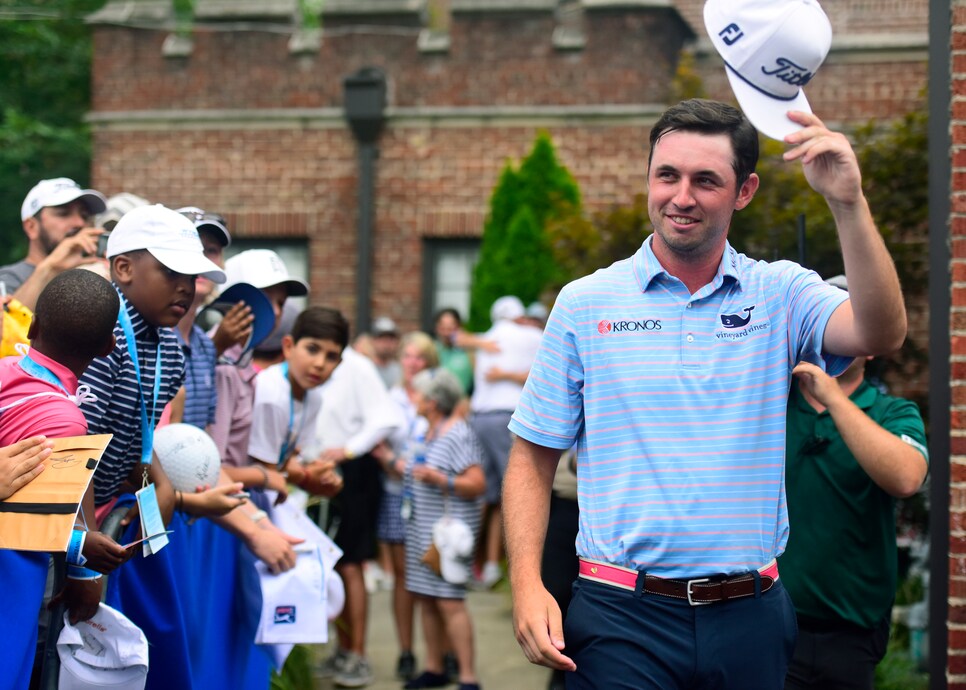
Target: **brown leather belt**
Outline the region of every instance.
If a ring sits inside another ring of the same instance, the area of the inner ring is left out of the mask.
[[[708,604],[755,595],[755,575],[751,572],[729,577],[698,578],[689,580],[660,578],[652,575],[645,575],[643,588],[646,593],[684,600],[693,606]],[[587,559],[580,559],[578,575],[582,578],[599,582],[631,591],[635,590],[639,571]],[[774,560],[758,569],[761,593],[767,592],[779,578],[777,564]]]

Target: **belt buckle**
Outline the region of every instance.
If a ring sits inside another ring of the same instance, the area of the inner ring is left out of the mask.
[[[686,586],[687,600],[690,606],[701,606],[714,603],[710,601],[696,601],[692,598],[693,592],[692,588],[694,584],[709,582],[711,578],[702,578],[698,579],[694,579],[686,581]]]

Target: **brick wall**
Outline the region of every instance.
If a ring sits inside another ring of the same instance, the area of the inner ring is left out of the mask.
[[[342,119],[342,78],[364,66],[382,66],[388,77],[389,118],[377,164],[373,313],[388,313],[405,329],[418,327],[422,237],[478,237],[490,193],[505,160],[525,156],[539,127],[549,130],[563,162],[575,174],[590,209],[628,201],[643,188],[647,131],[667,100],[679,50],[704,31],[700,23],[692,27],[672,8],[628,4],[585,10],[579,22],[585,44],[582,50],[557,50],[551,38],[559,18],[550,10],[467,11],[464,1],[450,19],[450,51],[438,55],[418,50],[418,15],[364,20],[339,14],[327,18],[319,52],[293,56],[288,49],[289,34],[279,22],[260,30],[226,31],[230,17],[207,18],[194,29],[192,54],[181,58],[164,57],[161,48],[168,34],[143,17],[127,25],[95,22],[92,111],[95,147],[92,182],[106,194],[128,190],[171,205],[195,204],[226,213],[239,237],[300,237],[309,240],[313,297],[355,315],[356,148]],[[809,93],[814,106],[848,122],[901,114],[922,104],[920,91],[925,81],[925,60],[872,52],[829,60]],[[731,98],[719,61],[706,54],[701,68],[713,96]],[[854,0],[846,5],[867,8],[892,4]],[[684,16],[694,12],[695,2],[681,2]],[[140,3],[117,3],[126,12]]]
[[[367,33],[339,32],[339,22],[326,23],[328,33],[318,53],[293,57],[287,48],[289,36],[283,33],[218,31],[216,23],[195,32],[193,54],[186,58],[164,58],[161,49],[166,32],[101,25],[95,29],[92,106],[95,111],[195,108],[295,108],[342,107],[342,78],[364,66],[382,67],[390,76],[390,104],[394,106],[547,105],[660,102],[666,100],[679,49],[691,33],[676,12],[662,9],[623,13],[591,13],[587,18],[588,43],[584,51],[556,52],[550,39],[555,25],[552,13],[461,14],[451,23],[451,50],[445,55],[420,53],[415,31],[373,28]]]
[[[947,677],[950,690],[966,690],[966,1],[954,0],[950,3],[952,10],[952,107],[951,120],[952,144],[951,215],[949,225],[952,261],[952,285],[950,325],[951,353],[950,481],[949,507],[950,511],[948,647]]]

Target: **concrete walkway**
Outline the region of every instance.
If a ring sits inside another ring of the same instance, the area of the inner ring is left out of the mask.
[[[482,690],[545,690],[549,679],[550,670],[532,665],[526,660],[513,635],[510,599],[504,583],[502,589],[484,592],[470,591],[467,600],[473,622],[476,647],[476,664]],[[398,652],[392,615],[390,593],[386,591],[377,591],[371,598],[368,644],[368,652],[374,667],[376,679],[367,690],[401,690],[403,683],[395,678],[395,668]],[[415,635],[417,663],[418,668],[423,659],[422,634],[417,615]],[[316,690],[328,690],[335,687],[331,681],[316,678]],[[329,650],[320,648],[319,654],[328,654]]]

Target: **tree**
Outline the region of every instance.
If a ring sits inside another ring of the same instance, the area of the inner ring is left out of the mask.
[[[563,217],[580,213],[580,195],[578,186],[567,169],[558,162],[549,134],[542,132],[537,137],[532,150],[516,170],[509,162],[504,168],[490,201],[490,210],[485,223],[478,264],[474,267],[468,328],[481,332],[490,326],[489,310],[494,301],[503,295],[517,295],[525,304],[537,300],[547,288],[560,281],[562,270],[555,260],[546,228]]]
[[[591,218],[573,213],[563,215],[549,225],[548,233],[556,262],[562,269],[562,281],[553,287],[561,287],[564,283],[597,270],[632,255],[640,246],[649,231],[646,195],[642,193],[634,196],[630,205],[616,205],[606,210],[596,212]]]
[[[91,147],[89,131],[83,120],[90,104],[91,54],[90,29],[83,18],[104,4],[105,0],[24,0],[0,19],[0,70],[4,75],[4,85],[0,92],[0,207],[3,211],[0,263],[7,263],[23,256],[26,244],[19,224],[19,209],[29,189],[42,178],[69,176],[85,186],[89,181]]]

